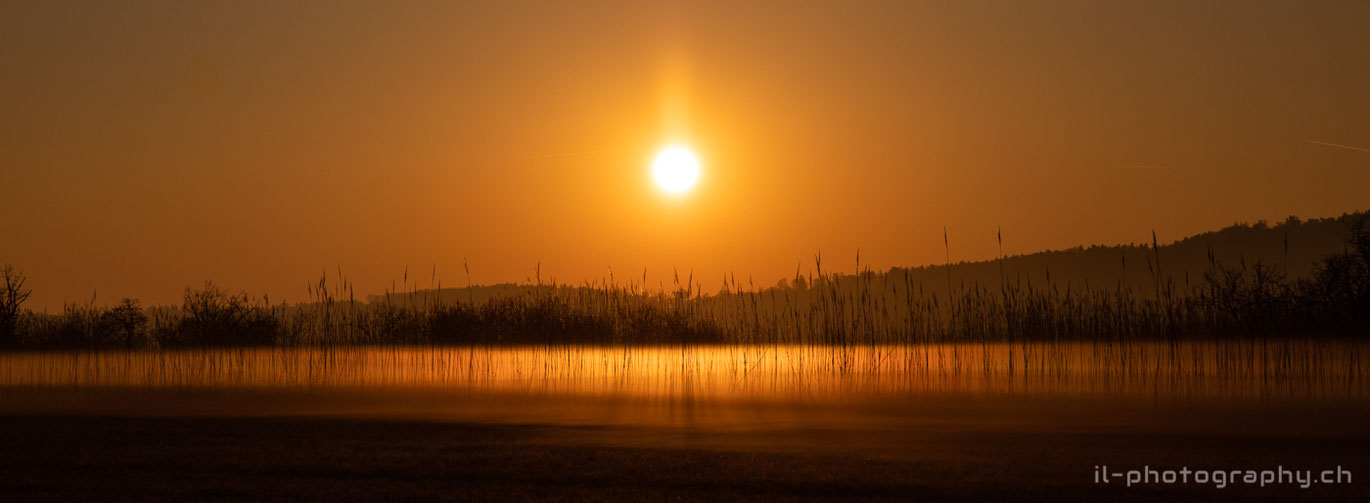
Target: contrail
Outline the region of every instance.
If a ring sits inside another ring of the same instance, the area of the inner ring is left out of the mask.
[[[1370,152],[1370,149],[1365,148],[1361,147],[1338,144],[1314,140],[1309,139],[1307,142],[1331,147],[1354,150],[1366,152]]]

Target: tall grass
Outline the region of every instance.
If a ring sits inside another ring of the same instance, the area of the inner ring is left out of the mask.
[[[391,291],[362,301],[340,271],[309,286],[309,302],[288,304],[226,292],[211,283],[187,289],[180,306],[145,308],[128,298],[111,308],[73,304],[57,315],[26,312],[16,315],[2,342],[10,348],[100,348],[266,346],[611,344],[804,344],[840,347],[899,344],[961,349],[963,344],[1092,342],[1103,348],[1145,341],[1258,340],[1301,338],[1364,338],[1370,334],[1370,229],[1362,219],[1351,227],[1345,251],[1323,258],[1310,276],[1290,280],[1280,269],[1261,263],[1222,264],[1210,253],[1209,268],[1194,285],[1177,285],[1161,273],[1159,252],[1146,259],[1154,281],[1145,289],[1105,285],[1074,287],[1046,282],[1009,278],[1001,271],[999,285],[956,283],[951,276],[949,242],[946,289],[915,282],[910,275],[862,270],[858,250],[855,274],[838,274],[825,269],[822,254],[815,256],[813,272],[764,290],[727,275],[719,292],[706,295],[692,274],[676,275],[671,290],[648,288],[645,277],[620,283],[614,276],[573,286],[542,281],[539,266],[535,281],[510,295],[485,298],[443,296],[441,289]],[[21,292],[22,276],[7,273],[9,291]],[[1042,357],[1010,353],[1009,360]]]

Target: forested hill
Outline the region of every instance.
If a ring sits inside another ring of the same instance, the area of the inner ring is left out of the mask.
[[[1077,289],[1087,284],[1091,288],[1123,286],[1134,289],[1153,289],[1158,277],[1152,272],[1158,270],[1161,279],[1169,278],[1180,290],[1204,280],[1202,276],[1216,264],[1230,268],[1251,267],[1258,263],[1271,267],[1292,279],[1307,276],[1324,256],[1345,251],[1348,223],[1367,217],[1364,211],[1332,218],[1305,220],[1292,217],[1278,224],[1240,224],[1184,238],[1153,250],[1150,238],[1132,245],[1081,247],[1006,257],[1001,261],[962,262],[951,264],[950,277],[954,287],[975,285],[998,286],[1002,280],[1040,288],[1046,286]],[[912,268],[893,268],[886,273],[891,281],[905,281],[906,275],[912,283],[945,291],[948,278],[946,265],[934,265]]]
[[[1021,287],[1071,289],[1125,288],[1147,291],[1154,289],[1158,279],[1169,278],[1178,290],[1185,291],[1203,281],[1203,276],[1214,264],[1230,268],[1251,267],[1259,263],[1293,279],[1308,275],[1322,257],[1345,251],[1348,223],[1367,217],[1365,211],[1336,217],[1306,220],[1291,217],[1280,223],[1239,224],[1162,244],[1154,251],[1148,235],[1146,241],[1128,245],[1079,247],[1009,256],[1001,260],[953,263],[950,267],[950,282],[957,291],[977,285],[997,288],[1001,281],[1015,283]],[[425,302],[480,302],[493,298],[508,298],[531,292],[531,286],[506,283],[471,287],[417,290],[389,294],[392,301]],[[945,294],[948,282],[947,265],[928,265],[909,268],[897,267],[884,271],[865,272],[867,284],[887,284],[912,285],[929,293]],[[805,271],[800,279],[787,278],[769,289],[804,289],[815,277],[813,271]],[[829,279],[844,283],[856,280],[854,275],[840,274]],[[558,293],[565,294],[584,285],[561,285]],[[385,299],[385,295],[372,295],[370,301]]]

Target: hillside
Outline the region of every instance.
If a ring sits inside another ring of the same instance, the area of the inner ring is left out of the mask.
[[[1150,242],[1125,245],[1080,247],[1004,257],[1001,273],[1000,261],[963,262],[951,264],[951,280],[954,285],[998,285],[1001,280],[1040,287],[1048,284],[1061,289],[1098,288],[1102,286],[1149,290],[1154,288],[1157,279],[1153,272],[1158,259],[1161,280],[1169,279],[1182,291],[1202,280],[1203,274],[1215,264],[1230,267],[1260,263],[1286,272],[1290,279],[1306,277],[1322,257],[1345,250],[1346,223],[1366,216],[1365,211],[1338,217],[1306,220],[1291,217],[1273,226],[1264,222],[1236,224],[1222,229],[1191,236],[1160,246],[1154,251]],[[944,292],[947,279],[947,267],[941,264],[913,268],[893,268],[885,273],[902,282],[907,274],[912,281]]]
[[[950,280],[955,291],[977,285],[989,287],[999,285],[1001,280],[1039,288],[1049,285],[1058,289],[1078,290],[1121,287],[1151,292],[1158,278],[1153,274],[1158,257],[1161,280],[1168,279],[1182,292],[1199,283],[1214,264],[1230,267],[1260,263],[1286,272],[1291,280],[1307,276],[1322,257],[1344,251],[1347,222],[1366,217],[1366,211],[1335,217],[1305,220],[1294,217],[1273,225],[1265,222],[1235,224],[1222,229],[1186,237],[1153,249],[1150,242],[1109,246],[1096,245],[1010,256],[1000,260],[952,263],[950,267]],[[507,298],[531,292],[531,286],[506,283],[471,287],[415,290],[390,294],[391,300],[401,302],[480,302],[493,298]],[[874,284],[918,284],[929,293],[946,294],[949,268],[945,265],[926,265],[917,267],[895,267],[885,271],[866,271],[867,279]],[[804,277],[782,279],[779,285],[764,289],[804,289],[813,280],[817,271],[803,271]],[[846,282],[855,278],[851,275],[837,275],[835,281]],[[576,285],[563,285],[560,293],[577,290]],[[370,301],[385,299],[386,295],[371,295]]]

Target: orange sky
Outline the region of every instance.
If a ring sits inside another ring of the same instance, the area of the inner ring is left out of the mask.
[[[1090,243],[1142,242],[1154,227],[1164,241],[1241,220],[1333,215],[1370,206],[1370,152],[1308,141],[1370,148],[1370,3],[1362,2],[557,2],[53,2],[0,3],[0,261],[23,268],[34,291],[29,308],[58,310],[64,302],[136,296],[148,303],[176,302],[185,286],[211,279],[230,289],[297,301],[323,270],[342,269],[362,293],[379,293],[405,272],[427,287],[433,265],[446,286],[464,285],[464,257],[476,283],[523,281],[540,260],[544,276],[572,282],[614,274],[670,283],[671,268],[692,269],[712,292],[725,271],[771,285],[821,249],[833,269],[851,271],[858,246],[864,263],[880,268],[942,261],[942,226],[950,228],[953,260],[991,257],[1000,225],[1009,254]],[[656,149],[668,142],[690,143],[705,165],[699,187],[684,198],[666,198],[651,185],[648,164]]]

